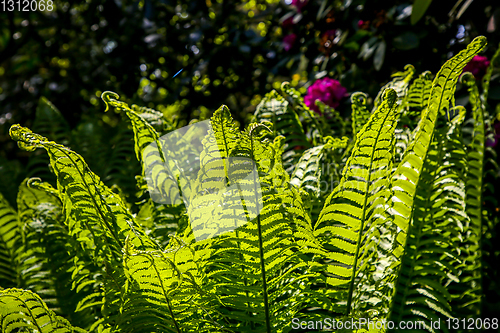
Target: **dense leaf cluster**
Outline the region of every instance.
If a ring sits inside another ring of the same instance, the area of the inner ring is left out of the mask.
[[[132,127],[135,153],[143,169],[136,179],[141,192],[138,212],[132,212],[120,187],[109,188],[76,151],[18,124],[10,127],[10,135],[24,151],[47,151],[56,186],[37,178],[26,179],[20,186],[16,210],[0,196],[0,325],[4,332],[16,332],[20,327],[39,332],[291,332],[293,318],[308,321],[360,319],[422,322],[421,332],[447,331],[443,323],[438,331],[430,323],[449,318],[494,317],[499,272],[489,264],[498,261],[490,243],[498,230],[498,212],[485,202],[498,202],[485,182],[491,171],[498,175],[494,152],[486,146],[487,126],[494,118],[485,103],[495,57],[484,80],[481,94],[471,74],[460,75],[468,62],[487,45],[485,37],[478,37],[465,49],[445,63],[433,79],[428,71],[415,78],[415,68],[409,65],[381,90],[370,111],[365,93],[352,95],[352,120],[344,120],[336,110],[318,102],[321,116],[307,108],[299,92],[286,83],[278,91],[269,92],[258,106],[252,122],[241,132],[226,106],[219,108],[209,120],[209,129],[201,145],[187,147],[173,160],[161,137],[176,134],[177,126],[160,112],[121,102],[116,93],[106,92],[101,96],[107,107],[125,115]],[[179,193],[186,204],[168,205],[155,202],[146,194],[155,192],[145,184],[154,184],[159,194]],[[469,89],[470,110],[456,104],[454,95],[459,79]],[[164,170],[186,161],[197,167],[192,179],[179,172],[173,178]],[[56,118],[58,112],[44,99],[39,108]],[[182,139],[192,140],[197,134],[187,129]]]

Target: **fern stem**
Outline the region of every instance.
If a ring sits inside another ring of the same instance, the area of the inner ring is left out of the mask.
[[[262,229],[261,225],[260,212],[257,215],[258,239],[259,241],[259,250],[261,270],[263,291],[264,305],[266,324],[266,329],[268,333],[271,333],[271,328],[269,308],[269,304],[267,290],[266,272],[265,268],[264,253],[263,248]],[[253,132],[251,130],[250,135],[251,150],[250,151],[251,155],[251,159],[254,160]],[[257,181],[255,172],[253,173],[254,183],[254,192],[257,203],[259,199],[257,193]]]

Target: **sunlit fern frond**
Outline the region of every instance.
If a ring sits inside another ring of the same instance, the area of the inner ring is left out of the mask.
[[[82,285],[84,281],[80,283],[71,283],[79,280],[72,279],[73,263],[77,252],[70,245],[75,243],[70,237],[64,221],[64,215],[62,211],[62,205],[57,192],[50,184],[41,182],[35,178],[31,178],[21,184],[18,195],[18,210],[20,227],[22,231],[23,239],[17,250],[19,260],[20,282],[19,287],[37,293],[52,311],[59,315],[63,315],[76,325],[82,327],[90,327],[95,320],[96,314],[100,314],[100,307],[95,307],[75,313],[79,301],[93,292],[93,290]],[[89,263],[84,269],[93,269],[93,274],[97,274],[97,269]]]
[[[138,161],[142,163],[143,176],[147,183],[147,188],[154,202],[168,204],[180,204],[185,199],[190,197],[192,179],[197,172],[196,168],[192,170],[191,166],[197,164],[200,150],[200,144],[191,144],[193,140],[197,141],[205,135],[206,129],[203,122],[185,127],[172,132],[170,125],[163,125],[166,134],[161,136],[150,123],[153,110],[146,112],[139,113],[135,111],[124,102],[117,100],[119,96],[112,92],[107,91],[101,95],[108,108],[112,106],[119,110],[124,112],[131,121],[134,134],[135,150]],[[156,110],[153,116],[160,117]],[[134,107],[138,111],[144,111],[144,109]],[[161,120],[162,124],[166,120]]]
[[[443,321],[452,316],[450,303],[452,299],[450,284],[458,284],[460,276],[460,249],[463,241],[462,232],[469,219],[465,212],[465,186],[467,170],[466,154],[461,139],[461,125],[465,116],[465,109],[459,106],[458,113],[450,122],[439,117],[430,148],[425,160],[416,190],[415,207],[405,252],[402,258],[401,268],[393,303],[391,320],[416,321],[423,321],[427,326],[425,331],[432,331],[431,322],[439,319]]]
[[[323,206],[324,200],[337,184],[340,180],[335,169],[339,169],[342,167],[336,163],[335,159],[330,156],[333,150],[346,147],[348,143],[347,136],[341,139],[329,137],[325,139],[326,144],[311,148],[305,151],[297,164],[291,177],[290,183],[306,191],[309,195],[306,204],[311,207],[310,214],[311,218],[314,222],[319,216],[319,212]],[[342,170],[338,170],[339,175]]]
[[[428,104],[429,99],[432,86],[432,75],[430,71],[425,71],[418,76],[412,83],[409,88],[405,113],[410,117],[414,118],[421,115],[421,114]]]
[[[0,289],[0,327],[2,331],[7,333],[23,331],[46,333],[58,332],[63,333],[84,333],[88,331],[71,325],[69,321],[57,315],[51,310],[47,306],[38,295],[30,291],[20,289],[13,288],[9,289]]]
[[[310,223],[297,190],[289,185],[289,177],[284,168],[280,158],[284,148],[284,137],[279,136],[272,142],[265,138],[272,130],[269,123],[253,123],[242,133],[237,134],[238,141],[229,147],[225,144],[226,132],[233,126],[229,111],[217,111],[212,119],[213,139],[207,137],[204,141],[205,149],[200,159],[201,167],[196,187],[196,197],[192,197],[193,204],[188,208],[188,214],[198,241],[194,246],[206,253],[203,262],[206,290],[216,294],[225,305],[220,309],[222,317],[229,321],[228,328],[236,332],[271,332],[289,329],[288,323],[305,304],[312,304],[305,281],[319,275],[305,270],[307,266],[304,249],[308,246],[315,246]],[[228,155],[228,159],[220,158]]]
[[[114,193],[102,183],[98,176],[93,173],[81,156],[67,148],[18,125],[13,125],[9,133],[21,148],[31,151],[37,148],[43,148],[48,152],[52,166],[57,178],[57,188],[65,216],[65,222],[70,236],[75,238],[79,245],[76,258],[87,256],[96,265],[104,269],[103,289],[97,290],[87,297],[100,297],[116,299],[121,291],[123,278],[121,258],[125,238],[129,236],[130,242],[138,249],[157,249],[157,245],[153,240],[146,236],[142,228],[137,224],[119,196]],[[106,320],[113,321],[113,314],[118,312],[119,302],[107,302],[103,302],[106,309]],[[81,278],[89,278],[88,283],[93,283],[93,279],[89,277],[90,271]],[[84,304],[79,310],[90,304]],[[76,270],[74,274],[81,274]],[[79,303],[85,303],[85,299]]]
[[[481,243],[483,235],[483,227],[484,219],[483,206],[485,147],[485,107],[480,98],[479,91],[474,78],[471,73],[464,73],[460,80],[467,86],[469,94],[469,98],[472,108],[472,114],[473,124],[471,141],[467,148],[468,170],[466,188],[466,212],[470,219],[464,227],[464,240],[465,244],[461,258],[463,261],[463,277],[465,282],[460,287],[463,288],[453,304],[456,312],[460,313],[466,309],[468,313],[474,313],[479,316],[481,305],[481,300],[482,288],[481,279],[483,268]]]
[[[445,117],[453,101],[453,96],[458,79],[467,62],[485,46],[486,42],[485,37],[477,37],[468,47],[446,62],[436,76],[433,85],[428,105],[424,112],[417,128],[415,139],[411,143],[406,151],[405,155],[392,176],[391,183],[392,197],[390,201],[390,207],[387,211],[390,220],[398,227],[397,232],[395,248],[393,252],[394,257],[393,262],[397,263],[407,245],[407,234],[414,234],[413,226],[410,222],[415,212],[415,200],[419,182],[431,143],[438,117]],[[392,310],[391,318],[399,318],[402,314],[401,303],[392,305],[400,311]],[[420,314],[422,318],[428,319],[426,314]],[[397,268],[398,273],[393,276],[402,276]]]
[[[407,149],[404,157],[393,174],[391,181],[394,196],[389,213],[394,222],[401,230],[397,240],[401,247],[398,252],[402,253],[406,239],[405,235],[408,229],[409,220],[413,212],[412,208],[415,195],[415,191],[426,155],[431,141],[438,115],[444,116],[445,112],[450,106],[451,100],[461,71],[468,61],[485,46],[486,42],[485,37],[478,37],[464,50],[446,62],[436,76],[433,85],[428,105],[424,112],[417,128],[415,138]]]
[[[48,152],[52,167],[57,177],[60,196],[66,216],[66,221],[70,223],[68,227],[71,235],[76,235],[81,238],[83,247],[94,251],[94,257],[97,262],[118,258],[125,238],[131,230],[134,235],[134,245],[138,247],[150,248],[155,246],[145,237],[141,237],[143,233],[142,229],[137,225],[119,197],[103,184],[98,176],[93,173],[81,156],[67,148],[18,125],[13,125],[9,132],[12,138],[17,141],[20,147],[28,151],[32,151],[37,148],[43,148]]]
[[[327,199],[315,228],[314,234],[325,246],[328,251],[326,257],[330,262],[325,266],[326,274],[324,282],[335,290],[338,298],[346,301],[339,302],[335,311],[350,316],[361,317],[360,306],[364,301],[361,294],[365,291],[360,283],[365,280],[364,276],[369,275],[370,268],[369,263],[376,254],[380,236],[377,229],[385,221],[381,217],[388,195],[387,189],[388,177],[392,170],[392,155],[394,147],[394,131],[397,119],[396,102],[397,96],[395,91],[388,89],[385,94],[384,99],[358,134],[350,157],[345,165],[340,183]]]
[[[358,92],[351,95],[352,121],[352,133],[358,133],[366,123],[369,118],[371,113],[368,109],[367,104],[367,95],[361,92]]]
[[[53,138],[54,140],[63,144],[68,144],[70,135],[69,125],[68,124],[58,109],[49,101],[44,97],[40,97],[36,111],[35,119],[33,125],[33,130],[41,135]],[[55,179],[54,174],[50,172],[49,166],[49,157],[40,150],[37,150],[31,155],[27,166],[28,170],[27,177],[38,177],[42,178],[46,181],[50,181],[55,184]]]

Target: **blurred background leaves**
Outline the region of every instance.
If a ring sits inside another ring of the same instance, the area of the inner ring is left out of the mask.
[[[490,46],[483,55],[490,58],[499,42],[500,4],[495,0],[453,0],[441,1],[419,0],[284,0],[251,0],[247,1],[203,0],[184,1],[81,0],[77,1],[55,1],[53,11],[4,11],[0,15],[0,190],[10,199],[27,172],[28,155],[17,148],[8,135],[8,129],[14,122],[30,127],[34,125],[37,106],[41,97],[48,99],[60,112],[69,129],[67,140],[74,149],[78,148],[94,171],[104,167],[97,157],[108,153],[93,154],[92,143],[104,140],[113,143],[112,150],[126,134],[119,126],[121,115],[103,112],[100,96],[103,91],[110,90],[120,94],[121,99],[161,111],[178,126],[186,125],[191,119],[207,117],[222,104],[228,105],[236,121],[242,126],[248,121],[263,96],[272,89],[278,89],[284,80],[304,94],[317,79],[328,77],[339,81],[350,92],[363,91],[373,98],[392,73],[401,70],[409,63],[415,65],[417,73],[426,70],[436,71],[445,60],[458,52],[477,35],[486,35]],[[338,107],[339,114],[347,116],[350,111],[349,98],[344,98]],[[493,80],[490,99],[500,99],[500,90]],[[77,134],[79,140],[69,140]]]

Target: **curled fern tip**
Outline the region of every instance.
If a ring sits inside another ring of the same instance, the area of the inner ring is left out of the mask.
[[[10,127],[9,132],[10,137],[15,141],[19,141],[21,138],[21,134],[22,126],[19,125],[19,124],[15,124]]]
[[[117,100],[118,98],[119,100],[119,96],[117,93],[110,91],[106,91],[102,93],[101,98],[105,103],[106,105],[105,113],[106,112],[109,110],[109,104],[111,104]],[[112,97],[113,99],[113,100],[111,99]]]
[[[460,78],[460,82],[466,85],[467,86],[472,86],[476,81],[472,73],[468,72],[465,72]]]

